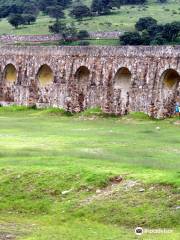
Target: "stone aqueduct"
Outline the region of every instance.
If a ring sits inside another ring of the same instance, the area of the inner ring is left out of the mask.
[[[69,111],[78,112],[91,107],[100,107],[104,112],[122,115],[132,111],[142,111],[154,117],[164,117],[173,115],[175,103],[180,100],[180,46],[172,47],[168,46],[156,47],[137,47],[133,46],[123,47],[10,47],[0,47],[0,98],[1,105],[12,104],[42,107],[47,107],[49,106],[63,108]]]

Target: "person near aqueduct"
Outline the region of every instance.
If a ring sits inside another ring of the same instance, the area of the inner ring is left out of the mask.
[[[175,108],[176,116],[179,116],[180,118],[180,98],[177,98],[176,101],[176,107]]]

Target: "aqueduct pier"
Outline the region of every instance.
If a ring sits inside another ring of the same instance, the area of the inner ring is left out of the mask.
[[[27,47],[0,47],[0,101],[1,105],[12,104],[42,107],[47,107],[49,106],[63,108],[69,111],[78,112],[91,107],[101,107],[104,112],[113,113],[121,115],[133,111],[142,111],[154,117],[163,117],[170,116],[174,113],[175,103],[180,100],[180,46],[138,47],[134,46],[120,47]]]

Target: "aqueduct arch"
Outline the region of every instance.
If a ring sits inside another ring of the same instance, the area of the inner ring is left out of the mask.
[[[6,65],[5,69],[4,70],[4,78],[5,82],[10,83],[8,84],[13,84],[17,79],[17,71],[14,65],[10,63],[11,64]]]
[[[162,86],[162,98],[164,99],[168,99],[170,96],[170,98],[173,97],[177,90],[179,82],[180,82],[180,76],[176,70],[172,69],[169,69],[165,70],[161,76],[161,79],[160,79]]]
[[[90,73],[89,69],[85,66],[80,66],[77,70],[75,74],[75,79],[77,79],[77,83],[84,86],[85,84],[86,86],[89,80]]]
[[[169,68],[162,73],[159,84],[160,84],[159,99],[160,106],[158,108],[158,112],[161,113],[157,115],[169,116],[173,115],[175,110],[175,103],[179,101],[180,101],[178,94],[179,90],[178,88],[180,80],[180,76],[176,70]]]
[[[75,74],[75,78],[79,91],[77,98],[77,100],[79,111],[83,111],[87,106],[86,107],[85,99],[87,96],[87,88],[89,80],[90,73],[89,69],[85,66],[80,66],[77,70]]]
[[[129,69],[125,67],[123,67],[119,69],[116,73],[114,79],[114,88],[117,89],[121,89],[121,93],[122,97],[125,97],[130,88],[131,82],[131,73]]]
[[[46,64],[42,65],[39,69],[37,74],[37,78],[41,86],[45,86],[49,84],[53,83],[54,77],[54,75],[52,69]]]
[[[125,67],[123,67],[119,69],[116,73],[114,77],[114,89],[116,90],[120,90],[121,94],[121,99],[123,103],[126,103],[128,99],[128,94],[130,90],[131,84],[131,75],[132,75],[129,69]]]

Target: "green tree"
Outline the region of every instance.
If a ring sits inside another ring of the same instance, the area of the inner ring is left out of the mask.
[[[157,34],[162,32],[163,31],[163,27],[165,26],[162,25],[151,25],[150,28],[149,26],[147,30],[151,38],[155,37]]]
[[[151,17],[143,17],[145,18],[140,18],[135,25],[136,30],[141,31],[149,28],[150,26],[157,25],[157,20],[156,20]]]
[[[157,2],[162,3],[166,3],[168,1],[166,0],[157,0]]]
[[[32,23],[36,22],[36,16],[35,16],[31,14],[22,14],[22,18],[24,19],[24,24],[30,25]]]
[[[53,6],[51,6],[47,8],[47,12],[49,16],[56,19],[57,22],[60,18],[64,18],[64,13],[61,6],[57,5]]]
[[[163,38],[162,33],[157,33],[153,39],[151,40],[150,44],[153,45],[161,45],[165,44],[166,40],[166,39]]]
[[[77,34],[78,39],[82,40],[85,39],[89,38],[89,33],[85,30],[80,30]]]
[[[142,44],[145,45],[150,45],[151,41],[151,38],[147,30],[143,30],[142,33],[141,37],[142,39]]]
[[[35,3],[31,2],[26,2],[23,7],[23,14],[30,14],[36,16],[38,15],[39,11],[38,7]]]
[[[62,34],[66,29],[66,24],[60,21],[58,21],[53,24],[54,25],[49,26],[49,30],[51,33],[58,34]]]
[[[79,20],[82,20],[82,18],[91,16],[91,12],[89,8],[90,7],[88,7],[85,5],[76,5],[78,6],[74,6],[70,13],[71,16]]]
[[[164,25],[162,33],[163,38],[164,38],[169,42],[174,41],[176,39],[180,32],[180,22],[171,22],[173,23],[168,23]]]
[[[139,32],[127,32],[125,33],[124,34],[124,35],[120,37],[120,43],[123,45],[141,45],[143,42],[141,35],[140,36]]]
[[[92,0],[91,9],[92,12],[97,15],[104,15],[109,14],[112,8],[112,5],[110,0]]]
[[[24,24],[24,19],[21,14],[12,14],[14,15],[10,15],[8,19],[8,21],[13,27],[18,28],[20,24],[21,25]]]
[[[56,22],[51,26],[49,26],[49,31],[56,34],[61,34],[62,38],[62,42],[67,41],[72,41],[77,40],[77,30],[74,25],[70,24],[72,25],[66,25],[65,23],[58,21]]]

